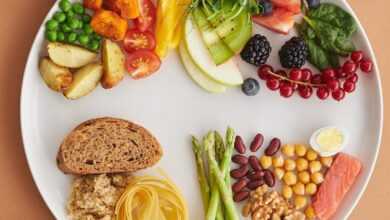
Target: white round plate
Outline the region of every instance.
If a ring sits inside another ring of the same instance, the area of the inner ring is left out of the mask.
[[[30,168],[37,186],[49,208],[57,219],[66,219],[65,207],[69,192],[71,176],[63,174],[56,166],[56,156],[59,145],[68,132],[81,122],[95,117],[112,116],[131,120],[144,126],[157,136],[164,149],[164,155],[158,166],[165,169],[182,191],[188,203],[191,220],[203,220],[203,214],[194,160],[191,148],[190,134],[201,136],[211,129],[216,129],[222,132],[230,125],[249,142],[256,132],[264,133],[267,142],[274,136],[281,138],[283,143],[308,143],[311,133],[322,126],[334,125],[349,129],[350,142],[344,151],[359,158],[364,166],[363,171],[344,200],[333,219],[346,219],[358,201],[366,187],[373,170],[379,150],[382,130],[383,108],[381,88],[379,73],[371,46],[363,29],[359,23],[359,30],[354,39],[357,47],[366,52],[375,63],[375,69],[372,75],[361,74],[357,90],[340,103],[332,100],[320,101],[314,97],[306,101],[296,95],[288,99],[280,97],[278,93],[269,91],[261,81],[261,92],[255,97],[247,97],[238,88],[234,88],[223,94],[209,94],[199,88],[186,73],[175,51],[171,51],[170,55],[164,60],[161,69],[154,75],[144,80],[135,81],[128,77],[112,90],[105,90],[99,87],[92,94],[75,101],[66,100],[63,96],[50,90],[41,79],[38,69],[38,62],[45,49],[44,21],[31,48],[24,75],[21,100],[21,125],[25,150]],[[277,52],[289,36],[278,35],[255,25],[255,32],[265,34],[272,43],[273,51],[270,61],[273,66],[279,66]],[[256,69],[240,61],[240,67],[245,77],[256,76]],[[333,1],[353,14],[351,8],[343,1]],[[48,14],[47,19],[59,8],[55,5]]]

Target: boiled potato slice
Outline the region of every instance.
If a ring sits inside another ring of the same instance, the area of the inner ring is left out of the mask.
[[[77,99],[82,97],[88,94],[94,90],[100,81],[103,74],[103,67],[99,64],[95,63],[91,63],[78,70],[74,75],[73,77],[73,81],[69,88],[64,93],[65,97],[69,99]]]
[[[86,65],[87,64],[92,62],[97,58],[97,54],[90,51],[77,46],[66,44],[55,42],[50,42],[47,47],[49,56],[54,63],[61,66],[71,68],[79,68]]]
[[[102,84],[103,88],[108,89],[113,87],[116,85],[124,78],[125,74],[125,57],[121,49],[118,44],[110,40],[106,39],[103,43],[103,49],[102,53],[103,65],[104,72],[101,84]]]
[[[42,77],[44,81],[48,86],[50,88],[54,90],[55,91],[61,92],[65,90],[71,85],[72,81],[72,73],[67,68],[59,66],[54,63],[49,59],[48,58],[44,58],[40,61],[39,68]]]

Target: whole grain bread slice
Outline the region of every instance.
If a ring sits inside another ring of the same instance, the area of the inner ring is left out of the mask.
[[[57,157],[57,166],[65,173],[80,175],[91,174],[132,172],[150,167],[157,163],[162,156],[162,149],[156,138],[148,131],[143,127],[122,119],[106,117],[86,121],[78,126],[65,138],[60,147]]]

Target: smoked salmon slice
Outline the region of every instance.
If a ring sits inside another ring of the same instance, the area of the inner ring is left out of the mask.
[[[252,18],[254,22],[267,28],[282,34],[288,34],[289,30],[294,26],[295,19],[294,21],[294,13],[282,8],[275,8],[271,16],[265,16],[257,15],[252,17]]]
[[[328,220],[333,216],[346,194],[348,192],[355,181],[361,170],[362,166],[361,162],[355,158],[343,153],[339,153],[336,157],[332,165],[326,174],[324,182],[320,185],[318,192],[314,196],[312,200],[312,205],[318,218],[321,220]]]

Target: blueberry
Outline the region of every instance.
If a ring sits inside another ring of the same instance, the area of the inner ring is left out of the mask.
[[[320,0],[307,0],[307,3],[310,9],[313,9],[319,7],[320,3]]]
[[[244,82],[242,86],[242,91],[248,96],[253,96],[257,94],[259,92],[260,88],[259,84],[257,80],[252,78],[247,78]]]
[[[273,5],[271,1],[269,0],[261,0],[257,3],[260,4],[263,10],[262,11],[262,15],[267,16],[272,14],[273,10]]]

